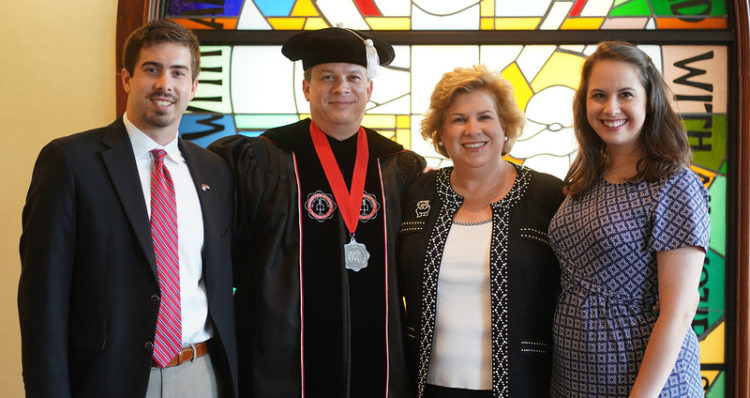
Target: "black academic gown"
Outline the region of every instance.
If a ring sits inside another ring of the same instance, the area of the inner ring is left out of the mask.
[[[328,396],[372,396],[411,397],[412,389],[404,364],[402,315],[395,269],[395,244],[401,217],[401,198],[408,183],[418,176],[424,168],[424,159],[367,128],[370,157],[365,191],[366,195],[356,239],[366,244],[372,256],[367,269],[356,272],[344,270],[343,247],[350,239],[337,210],[330,211],[336,204],[315,156],[309,133],[310,120],[303,121],[268,131],[258,138],[235,136],[221,140],[210,147],[230,163],[236,178],[236,199],[235,284],[240,353],[241,395],[256,397],[299,397],[304,387],[307,396],[319,396],[324,388]],[[345,141],[340,149],[334,141],[333,146],[347,183],[351,177],[352,149]]]

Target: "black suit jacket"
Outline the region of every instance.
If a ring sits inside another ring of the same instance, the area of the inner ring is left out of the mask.
[[[35,166],[23,214],[23,232],[20,243],[22,269],[18,297],[22,344],[23,374],[27,397],[141,397],[145,395],[152,359],[150,344],[154,338],[158,308],[159,289],[147,210],[129,138],[121,118],[109,126],[53,140],[42,149]],[[218,156],[191,143],[180,141],[179,147],[189,167],[201,204],[204,225],[203,272],[208,301],[208,321],[212,324],[215,335],[209,348],[212,359],[218,368],[226,396],[236,396],[237,360],[233,308],[230,250],[231,194],[232,177],[226,164]]]

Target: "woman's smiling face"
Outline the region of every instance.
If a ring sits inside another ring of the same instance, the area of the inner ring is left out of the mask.
[[[493,95],[489,91],[482,89],[470,92],[460,92],[456,94],[445,114],[445,119],[439,132],[441,142],[456,168],[463,167],[479,167],[486,166],[490,162],[496,163],[501,159],[505,136],[504,130]]]
[[[646,116],[647,104],[647,91],[641,82],[638,68],[634,65],[622,61],[602,60],[594,64],[588,79],[588,88],[586,102],[587,119],[592,128],[604,142],[609,150],[624,150],[628,151],[639,145],[639,140]]]

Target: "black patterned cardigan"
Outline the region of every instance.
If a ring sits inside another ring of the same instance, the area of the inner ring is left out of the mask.
[[[492,204],[492,233],[490,253],[490,280],[492,331],[492,397],[549,397],[549,384],[552,361],[552,323],[556,297],[559,290],[559,271],[557,261],[548,241],[547,230],[549,222],[564,198],[561,181],[555,177],[517,165],[517,176],[511,191],[501,200]],[[407,362],[415,379],[417,397],[422,398],[427,375],[434,333],[439,270],[446,239],[455,215],[464,199],[450,187],[449,178],[452,168],[445,168],[422,175],[409,186],[403,204],[403,217],[399,239],[399,283],[404,299],[407,322],[406,340]]]

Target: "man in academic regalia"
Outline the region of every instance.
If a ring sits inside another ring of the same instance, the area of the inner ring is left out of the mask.
[[[267,131],[258,138],[235,136],[222,139],[209,147],[228,161],[236,177],[235,281],[240,365],[240,395],[255,397],[406,397],[412,395],[404,362],[402,316],[395,267],[395,251],[401,216],[401,197],[406,187],[425,167],[424,159],[360,124],[373,87],[372,79],[378,64],[389,64],[395,56],[391,45],[364,33],[339,27],[297,34],[285,43],[281,52],[293,61],[302,60],[304,71],[303,92],[310,105],[311,118]]]

